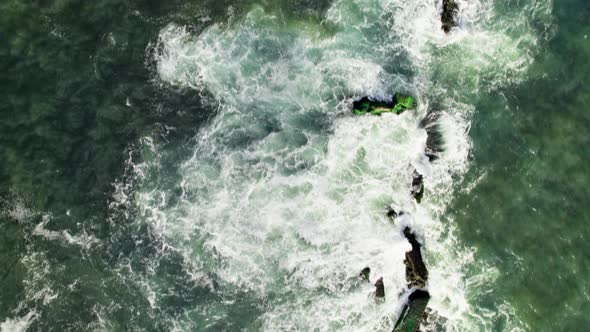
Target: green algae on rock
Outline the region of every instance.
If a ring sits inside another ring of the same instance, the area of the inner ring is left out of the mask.
[[[397,93],[391,97],[376,97],[366,96],[353,102],[353,112],[358,115],[370,114],[379,115],[383,113],[391,113],[400,114],[406,110],[415,108],[417,104],[413,97]]]

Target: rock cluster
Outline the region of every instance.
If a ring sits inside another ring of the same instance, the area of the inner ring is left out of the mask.
[[[394,332],[418,332],[421,324],[427,320],[427,307],[430,297],[429,292],[425,290],[428,278],[428,272],[422,256],[421,245],[414,231],[410,227],[405,227],[402,232],[413,248],[405,254],[406,276],[408,288],[404,296],[408,294],[408,299],[394,328]],[[396,98],[397,95],[390,99],[377,99],[370,97],[364,97],[355,101],[353,105],[353,110],[357,115],[368,114],[380,114],[386,112],[392,112],[398,114],[402,111],[416,106],[414,99],[410,97],[401,97],[406,99]],[[435,161],[444,150],[444,140],[439,126],[440,112],[430,112],[420,123],[420,128],[426,129],[427,135],[425,154],[430,162]],[[458,4],[453,0],[443,0],[443,7],[441,15],[442,29],[447,33],[457,25]],[[424,177],[415,168],[412,173],[411,194],[419,205],[424,195]],[[375,299],[381,299],[385,297],[383,278],[381,277],[376,281]],[[392,221],[403,215],[404,211],[398,211],[388,206],[386,214]],[[359,275],[364,279],[369,281],[370,268],[366,267]]]
[[[403,228],[403,234],[410,244],[412,249],[406,252],[404,263],[406,266],[406,278],[410,294],[401,314],[394,328],[394,332],[415,332],[419,331],[420,324],[425,321],[426,315],[425,311],[430,297],[429,293],[425,289],[428,278],[428,271],[424,262],[422,255],[421,245],[414,231],[409,227]],[[411,194],[415,199],[418,204],[421,203],[424,193],[424,177],[415,169],[412,176],[412,183]],[[394,219],[404,213],[402,212],[397,212],[390,207],[386,213],[390,218]]]
[[[421,250],[421,246],[417,240],[415,234],[409,229],[411,228],[406,227],[403,232],[405,237],[410,243],[412,247],[411,251],[406,252],[406,257],[405,261],[406,267],[406,278],[408,282],[408,286],[409,288],[413,287],[424,288],[428,277],[428,272],[426,267],[422,258]]]
[[[413,248],[405,254],[406,277],[408,289],[401,296],[407,296],[408,299],[395,325],[394,332],[418,332],[421,324],[426,321],[427,315],[426,311],[430,296],[426,288],[428,277],[428,271],[422,256],[422,244],[418,241],[417,234],[409,227],[403,227],[403,234]],[[444,141],[438,125],[440,114],[436,112],[430,112],[420,123],[420,127],[426,130],[427,136],[425,154],[431,162],[439,158],[444,148]],[[365,97],[355,101],[353,108],[354,112],[359,115],[368,113],[373,114],[380,114],[384,112],[398,113],[391,108],[395,105],[395,98],[391,101],[369,97]],[[424,185],[424,176],[415,168],[412,173],[412,178],[410,194],[419,205],[423,198],[425,190]],[[447,33],[455,24],[454,17],[457,11],[457,6],[453,0],[443,0],[443,28]],[[374,297],[379,302],[385,298],[384,278],[380,277],[374,284],[375,288]],[[386,212],[388,217],[393,221],[406,213],[402,211],[397,211],[389,206]],[[361,271],[359,277],[369,282],[371,269],[367,267]],[[409,106],[416,107],[412,98],[408,97],[413,101]]]

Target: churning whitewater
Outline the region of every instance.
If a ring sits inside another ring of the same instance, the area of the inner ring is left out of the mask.
[[[296,22],[255,7],[241,21],[214,25],[199,35],[173,23],[162,30],[156,46],[157,70],[162,83],[209,93],[218,110],[214,120],[194,138],[194,154],[181,166],[182,199],[173,205],[166,202],[168,188],[158,184],[158,145],[144,144],[146,162],[135,167],[143,188],[136,193],[143,221],[155,229],[168,249],[180,252],[195,279],[218,293],[222,300],[210,303],[206,308],[189,309],[182,320],[175,322],[179,328],[208,329],[231,319],[241,300],[256,303],[260,311],[254,325],[266,330],[391,330],[406,299],[399,296],[406,287],[403,258],[410,245],[400,232],[408,224],[418,231],[425,246],[433,315],[442,317],[448,330],[486,326],[469,307],[463,268],[473,262],[471,248],[461,248],[455,243],[452,224],[441,224],[440,217],[468,166],[470,105],[465,102],[483,86],[487,89],[518,79],[532,60],[530,54],[519,51],[524,43],[534,44],[533,35],[520,36],[518,41],[503,31],[489,31],[485,29],[492,15],[490,3],[461,3],[463,29],[447,38],[440,29],[439,7],[427,1],[335,1],[322,22]],[[349,115],[347,106],[353,96],[390,94],[397,91],[418,96],[419,110],[398,116],[356,117]],[[424,154],[427,134],[418,124],[432,110],[442,114],[437,123],[443,135],[445,150],[440,159],[430,164]],[[383,276],[386,295],[385,303],[375,303],[371,296],[373,285],[360,282],[357,275],[366,265],[372,269],[372,282]],[[411,174],[414,168],[425,174],[426,200],[419,207],[410,196]],[[410,213],[393,225],[384,215],[387,205]],[[434,79],[461,82],[456,86],[439,86]],[[487,279],[494,276],[492,268],[486,270]],[[157,281],[145,280],[148,290]],[[157,306],[158,296],[153,294],[153,305]],[[497,70],[508,67],[510,75]],[[499,316],[511,308],[501,308]],[[485,46],[474,42],[485,39]]]
[[[367,331],[391,331],[407,299],[402,295],[407,286],[403,260],[410,245],[401,232],[408,225],[417,232],[429,272],[430,320],[426,330],[487,330],[495,317],[505,317],[507,329],[526,329],[507,304],[494,312],[479,312],[469,304],[480,288],[494,281],[496,270],[473,260],[474,249],[462,247],[456,239],[454,221],[442,218],[456,191],[470,188],[457,188],[469,166],[470,141],[468,137],[473,106],[470,101],[481,93],[524,80],[535,53],[537,36],[528,27],[523,13],[547,14],[551,5],[533,1],[513,17],[495,17],[491,0],[459,1],[459,28],[446,35],[440,28],[441,1],[419,0],[335,0],[321,21],[295,19],[255,6],[245,16],[212,25],[200,34],[172,23],[161,30],[156,42],[148,46],[148,55],[155,63],[153,84],[194,91],[216,109],[215,114],[189,143],[191,154],[183,157],[178,177],[167,177],[161,156],[182,152],[166,150],[157,135],[143,137],[129,149],[141,155],[142,163],[133,163],[129,157],[127,177],[116,183],[111,205],[111,223],[130,208],[140,211],[133,224],[147,228],[161,243],[157,257],[181,256],[184,282],[202,290],[200,306],[185,306],[177,312],[166,313],[165,324],[170,330]],[[137,285],[153,310],[160,308],[175,288],[158,272],[159,258],[147,263],[148,273],[135,272],[128,258],[118,261],[120,275]],[[354,116],[348,107],[355,97],[389,95],[397,92],[417,96],[418,108],[400,115]],[[61,296],[43,283],[43,274],[49,273],[41,254],[30,252],[25,258],[31,279],[27,284],[27,299],[42,299],[45,306]],[[436,125],[443,138],[444,152],[432,163],[425,154],[427,131],[419,124],[431,112],[439,114]],[[43,228],[52,218],[48,214],[32,235],[82,246],[109,246],[85,234],[53,233]],[[410,194],[413,169],[424,175],[425,195],[419,206]],[[95,330],[111,329],[105,308],[96,308]],[[373,283],[382,276],[385,284],[385,302],[379,303],[373,299]],[[27,316],[4,321],[1,326],[26,326],[36,317],[33,311]],[[388,207],[407,212],[393,223],[385,214]],[[371,267],[370,284],[358,278],[360,270]],[[482,271],[467,279],[465,270]]]

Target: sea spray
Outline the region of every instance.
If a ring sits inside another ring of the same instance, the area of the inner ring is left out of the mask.
[[[468,164],[469,142],[467,138],[472,107],[462,97],[455,102],[445,86],[432,86],[431,76],[457,71],[439,63],[437,44],[446,43],[432,20],[438,8],[420,1],[400,6],[395,1],[363,3],[338,1],[327,11],[327,20],[337,26],[335,34],[318,39],[272,15],[259,8],[252,11],[243,21],[230,29],[214,26],[199,36],[191,36],[183,27],[169,26],[161,32],[158,71],[164,82],[210,91],[221,105],[218,117],[195,138],[195,154],[182,166],[184,200],[178,205],[164,211],[166,226],[160,227],[164,240],[191,260],[209,257],[206,265],[219,284],[219,290],[230,297],[240,289],[251,294],[251,301],[265,301],[264,314],[251,323],[269,329],[354,329],[391,327],[398,302],[392,295],[383,306],[375,307],[363,299],[369,290],[355,287],[352,279],[366,264],[384,279],[388,294],[397,294],[404,286],[402,259],[407,245],[382,216],[383,207],[393,202],[414,215],[408,222],[426,235],[425,251],[432,277],[429,284],[434,309],[450,318],[449,327],[471,326],[461,267],[473,263],[470,251],[455,243],[451,225],[440,225],[440,218]],[[349,95],[392,93],[398,90],[414,92],[422,105],[415,114],[371,119],[342,116]],[[437,122],[446,150],[434,164],[423,163],[427,134],[418,124],[426,114],[432,97],[441,108]],[[422,207],[414,206],[410,194],[411,165],[425,169],[427,197]],[[488,47],[502,47],[514,41],[498,31],[483,31],[494,38]],[[455,63],[473,77],[481,77],[481,62]],[[497,58],[518,68],[527,64],[521,52]],[[476,92],[479,86],[472,84],[452,94]],[[445,253],[453,259],[441,259],[434,252]],[[315,120],[332,125],[313,126]],[[490,86],[503,82],[499,75]],[[230,308],[219,305],[220,313]],[[305,117],[311,111],[315,118]]]
[[[503,84],[505,77],[491,73],[503,64],[526,69],[528,55],[515,51],[507,57],[471,62],[452,61],[443,50],[451,45],[475,53],[475,44],[463,43],[462,30],[445,37],[437,20],[439,6],[426,1],[403,3],[396,1],[336,1],[327,12],[325,22],[335,26],[328,32],[308,22],[306,27],[256,7],[242,19],[228,26],[215,24],[197,36],[188,29],[172,24],[162,30],[155,50],[158,76],[164,83],[210,93],[218,114],[194,137],[192,155],[184,158],[176,184],[164,179],[161,155],[174,154],[148,135],[137,144],[145,162],[130,165],[128,182],[119,183],[112,205],[113,224],[117,214],[136,210],[137,228],[149,227],[151,236],[161,242],[161,258],[178,255],[182,266],[181,281],[210,291],[195,308],[183,308],[183,319],[172,315],[165,323],[179,329],[227,329],[236,328],[348,330],[391,330],[404,300],[394,296],[405,288],[403,258],[410,245],[400,235],[401,226],[410,225],[424,236],[432,308],[448,320],[448,330],[480,327],[465,292],[465,267],[474,263],[472,249],[462,247],[454,237],[454,224],[441,224],[445,209],[468,166],[470,144],[467,136],[473,107],[468,96],[477,94],[482,84],[487,88]],[[375,118],[355,118],[346,113],[353,96],[380,95],[399,91],[417,96],[420,106],[415,113]],[[133,273],[130,261],[121,260],[121,268],[141,287],[153,310],[164,307],[166,299],[164,295],[169,280],[156,276],[161,260],[157,259],[148,273]],[[445,149],[433,164],[424,154],[428,133],[419,124],[435,103],[441,115],[436,121]],[[374,281],[383,276],[387,298],[380,306],[368,299],[372,287],[356,283],[358,271],[370,265]],[[424,177],[426,196],[421,206],[416,205],[410,193],[412,169],[417,168]],[[499,49],[515,41],[502,31],[487,30],[484,24],[474,27],[491,38],[488,48]],[[402,222],[392,227],[383,210],[391,203],[412,214]],[[445,84],[455,73],[471,77],[460,87]],[[520,75],[525,69],[512,72]]]
[[[482,255],[458,241],[456,222],[446,211],[457,191],[468,191],[489,174],[487,170],[476,171],[479,176],[463,186],[462,179],[472,160],[467,133],[484,100],[498,106],[487,120],[512,108],[511,89],[530,78],[547,74],[540,65],[533,74],[528,69],[543,45],[538,39],[551,37],[551,1],[458,1],[457,27],[445,35],[440,29],[441,1],[343,1],[310,5],[312,19],[300,1],[252,7],[252,1],[220,2],[215,6],[183,4],[178,12],[157,19],[151,15],[159,10],[130,5],[120,24],[110,24],[113,16],[92,5],[80,8],[94,12],[82,21],[101,19],[91,30],[78,31],[76,18],[66,14],[67,6],[44,18],[41,31],[14,35],[13,57],[20,84],[9,82],[7,107],[22,110],[8,115],[4,124],[9,178],[24,185],[19,190],[35,188],[37,197],[1,197],[2,232],[9,249],[2,275],[7,291],[2,294],[1,328],[104,330],[228,330],[251,329],[390,330],[406,298],[397,296],[404,288],[401,258],[410,246],[399,234],[408,225],[424,238],[424,256],[429,269],[430,316],[435,320],[426,330],[481,330],[526,328],[508,302],[486,302],[502,275],[492,262],[481,262]],[[355,98],[396,92],[417,96],[421,106],[415,114],[355,120],[347,111]],[[127,173],[114,181],[111,201],[104,200],[116,155],[128,143]],[[419,206],[411,196],[413,169],[424,175],[424,199]],[[371,298],[374,282],[383,276],[388,302],[378,305]],[[406,212],[393,226],[384,215],[387,205]],[[358,271],[371,265],[371,283],[357,283]],[[61,187],[42,185],[54,178],[68,178]],[[423,151],[435,145],[438,159],[430,161]],[[95,207],[106,203],[110,206],[107,221]],[[45,201],[59,201],[51,211],[38,211]],[[440,115],[424,128],[419,125],[433,111]],[[7,15],[30,13],[26,7],[15,6]],[[125,123],[162,121],[149,128],[137,124],[119,126]],[[22,91],[27,66],[35,73]],[[149,39],[146,66],[142,68],[142,52]],[[441,136],[438,142],[427,141],[432,129]],[[47,30],[53,47],[46,46],[42,30]],[[180,4],[157,6],[167,13]],[[21,154],[37,161],[32,163],[19,162]],[[480,119],[473,122],[480,128],[490,124]],[[129,68],[128,56],[140,60]],[[178,95],[195,96],[178,103]],[[552,91],[539,100],[551,102]],[[38,62],[47,75],[38,76]],[[152,73],[151,87],[144,69]],[[62,52],[72,47],[85,52]],[[480,129],[492,135],[496,128]],[[285,13],[296,6],[298,13]]]
[[[385,279],[389,294],[397,294],[405,285],[402,262],[406,243],[379,214],[392,198],[410,211],[412,204],[405,170],[423,154],[426,136],[417,124],[427,109],[397,118],[385,116],[378,119],[336,118],[342,97],[357,93],[385,93],[393,82],[401,82],[398,88],[413,89],[406,76],[389,74],[383,69],[379,53],[393,52],[386,47],[369,54],[359,51],[364,47],[375,46],[351,41],[364,39],[362,34],[392,27],[372,22],[353,32],[346,25],[330,39],[313,40],[303,32],[285,30],[284,23],[256,8],[236,30],[223,31],[214,26],[195,40],[181,27],[168,26],[161,34],[162,51],[158,66],[161,78],[167,81],[213,92],[221,104],[220,115],[196,139],[196,153],[183,167],[187,177],[183,189],[191,198],[165,215],[181,213],[184,217],[162,228],[170,246],[182,246],[187,255],[195,259],[198,252],[214,249],[214,262],[209,264],[220,283],[221,291],[231,293],[241,289],[250,290],[254,297],[267,298],[270,308],[258,319],[264,328],[326,329],[331,326],[346,329],[392,326],[397,302],[396,296],[388,297],[385,304],[375,308],[363,299],[368,291],[354,287],[351,277],[366,264]],[[333,118],[334,124],[319,132],[294,117],[314,110],[318,119]],[[196,231],[207,238],[204,248],[192,248],[171,239]],[[329,9],[328,17],[343,17],[351,14],[342,2]],[[407,69],[415,70],[410,58],[403,60]],[[379,7],[364,6],[366,12],[379,12]],[[414,73],[410,80],[420,79],[419,73]]]

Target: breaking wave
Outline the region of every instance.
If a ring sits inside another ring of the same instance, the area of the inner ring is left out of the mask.
[[[469,129],[477,95],[525,80],[541,34],[526,21],[550,16],[550,3],[535,1],[515,10],[514,16],[501,16],[494,1],[460,1],[460,27],[445,36],[440,27],[440,4],[425,0],[335,0],[321,22],[293,20],[256,6],[233,24],[215,23],[197,36],[186,27],[170,24],[161,30],[157,43],[151,46],[159,83],[211,94],[210,106],[218,111],[190,142],[192,155],[179,157],[178,177],[170,180],[161,156],[182,152],[160,143],[156,136],[145,136],[130,149],[141,155],[142,163],[129,162],[129,177],[117,183],[111,206],[113,228],[119,214],[129,219],[128,206],[138,210],[134,224],[148,227],[161,244],[158,254],[181,256],[184,282],[208,292],[199,305],[183,307],[182,313],[169,314],[166,324],[170,330],[212,330],[242,328],[273,330],[391,330],[403,305],[402,291],[406,288],[404,254],[410,248],[401,231],[408,224],[418,231],[424,244],[433,317],[440,317],[428,330],[441,323],[449,331],[490,329],[489,321],[502,316],[511,330],[524,328],[508,304],[495,313],[482,313],[471,305],[471,299],[497,277],[497,270],[474,261],[475,249],[463,246],[455,235],[455,221],[442,218],[469,166]],[[390,94],[396,92],[411,94],[418,99],[418,110],[396,115],[356,117],[349,113],[347,104],[357,96]],[[168,280],[155,273],[159,263],[148,264],[147,272],[134,272],[127,257],[119,262],[119,268],[138,285],[153,310],[167,301],[159,290],[169,289]],[[30,252],[21,260],[33,270],[29,297],[41,305],[52,301],[59,295],[40,286],[44,270],[50,268],[40,253]],[[444,151],[432,164],[424,153],[428,133],[419,124],[429,112],[438,112],[437,127],[443,137]],[[50,216],[32,230],[32,235],[83,247],[105,245],[86,233],[74,235],[44,229]],[[378,304],[371,297],[372,285],[358,281],[358,272],[366,266],[371,267],[373,281],[383,276],[387,300]],[[417,206],[410,193],[412,169],[416,168],[425,176],[425,200]],[[383,213],[389,205],[410,213],[393,224]],[[108,314],[97,308],[96,331],[110,328]],[[1,327],[26,326],[35,317],[33,313],[22,318],[1,323]],[[16,204],[8,213],[21,220],[32,212]]]
[[[537,35],[519,17],[498,23],[493,2],[461,3],[461,27],[447,36],[440,30],[439,8],[430,1],[335,1],[320,24],[294,22],[256,7],[235,25],[216,24],[199,35],[193,35],[184,27],[171,24],[162,30],[156,48],[158,77],[165,83],[211,93],[219,113],[194,139],[194,153],[180,166],[182,198],[175,204],[165,204],[171,189],[140,181],[148,190],[137,189],[136,203],[143,213],[140,222],[151,224],[166,245],[180,252],[194,271],[207,271],[201,276],[223,300],[212,304],[215,315],[206,326],[202,308],[189,309],[179,326],[208,327],[230,319],[236,299],[244,296],[257,306],[258,318],[248,324],[270,330],[391,330],[404,301],[398,295],[406,287],[403,260],[409,245],[400,232],[409,223],[424,236],[432,310],[445,320],[446,330],[478,329],[488,324],[469,304],[470,288],[494,280],[494,267],[481,267],[482,274],[466,276],[466,267],[477,263],[473,259],[474,249],[463,247],[454,236],[455,224],[440,219],[469,165],[469,125],[474,106],[468,103],[473,96],[526,79],[526,70],[534,56]],[[354,96],[387,94],[399,91],[418,96],[419,110],[398,116],[356,117],[348,114],[346,105]],[[430,164],[424,154],[427,135],[418,122],[433,110],[441,114],[437,123],[444,139],[445,151],[439,160]],[[371,299],[372,286],[359,283],[356,276],[364,266],[370,266],[376,278],[383,276],[387,295],[385,304],[376,305]],[[426,198],[422,206],[415,205],[410,194],[411,171],[415,167],[425,174]],[[390,204],[412,214],[393,225],[384,217],[384,208]],[[521,11],[542,12],[546,9],[537,2]],[[496,315],[514,316],[509,305]],[[518,320],[511,320],[514,329],[522,325]],[[151,166],[144,164],[141,172],[150,172]],[[158,154],[158,147],[153,145],[151,154]],[[523,27],[515,36],[512,29]]]

